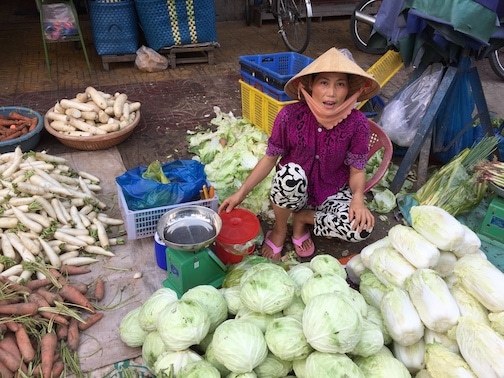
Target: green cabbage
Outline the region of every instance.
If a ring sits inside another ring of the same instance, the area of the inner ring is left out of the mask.
[[[355,378],[365,378],[365,376],[358,366],[345,354],[335,353],[326,353],[315,351],[306,358],[306,377],[329,378],[346,378],[350,377]]]
[[[395,358],[390,350],[385,345],[376,353],[367,357],[359,357],[354,358],[354,361],[366,378],[411,378],[411,374],[401,361]]]
[[[298,291],[309,278],[313,276],[314,273],[310,266],[310,263],[304,262],[306,263],[301,263],[293,266],[288,270],[288,274],[294,282]]]
[[[258,326],[246,320],[234,319],[229,319],[224,322],[215,330],[213,339],[211,344],[214,357],[230,371],[236,373],[245,373],[250,372],[264,361],[268,354],[268,348],[263,334]]]
[[[243,320],[248,321],[258,326],[261,330],[264,333],[269,323],[278,318],[282,316],[282,312],[271,314],[261,313],[253,311],[244,305],[235,315],[235,319],[239,319]]]
[[[200,303],[204,307],[208,314],[210,322],[210,327],[208,332],[213,332],[217,326],[227,319],[228,315],[228,309],[226,300],[218,289],[211,285],[198,285],[188,290],[182,295],[181,299],[186,299],[193,300]]]
[[[158,317],[161,311],[167,306],[178,300],[177,293],[172,289],[163,287],[157,290],[152,294],[147,299],[141,306],[139,317],[139,322],[142,328],[147,331],[155,331]]]
[[[227,375],[226,374],[226,378],[258,378],[257,374],[253,371],[252,372],[240,373],[236,373],[232,372]]]
[[[362,333],[362,315],[354,306],[353,302],[346,295],[338,293],[329,293],[327,294],[321,294],[312,298],[306,305],[302,319],[303,331],[308,342],[314,349],[321,352],[334,353],[347,353],[352,351],[360,340]]]
[[[208,333],[210,326],[210,319],[207,310],[198,302],[192,300],[180,299],[165,308],[159,315],[157,323],[157,329],[163,342],[172,350],[180,351],[189,348],[190,346],[199,344]]]
[[[282,360],[271,353],[268,353],[266,359],[259,365],[254,369],[254,371],[258,377],[265,378],[282,378],[286,376],[290,372],[292,368],[292,362]]]
[[[241,287],[240,298],[244,305],[251,310],[256,312],[268,314],[274,314],[280,312],[291,304],[295,293],[295,283],[283,268],[275,264],[266,263],[253,266],[244,273],[241,280]]]
[[[171,378],[176,377],[181,370],[183,368],[187,365],[192,362],[199,361],[203,359],[200,355],[193,351],[189,349],[185,350],[177,351],[166,351],[161,354],[156,361],[153,368],[154,373],[157,378]]]
[[[316,273],[323,274],[334,274],[346,279],[347,275],[344,266],[340,263],[338,259],[331,255],[327,254],[321,254],[313,257],[310,261],[310,266],[312,270]]]
[[[305,359],[313,350],[310,345],[309,345],[303,332],[303,327],[300,321],[291,317],[282,317],[272,321],[267,327],[265,333],[265,339],[269,349],[272,353],[280,359],[286,361],[292,361],[296,359]]]
[[[297,359],[292,362],[293,368],[293,373],[294,371],[296,377],[301,378],[305,378],[307,377],[306,372],[306,359]]]
[[[334,292],[344,294],[349,294],[350,288],[346,280],[340,276],[335,274],[329,273],[322,274],[320,273],[315,273],[312,277],[308,278],[303,286],[301,287],[300,294],[303,301],[306,305],[313,298],[321,294],[332,293]]]
[[[215,350],[212,343],[210,343],[207,347],[205,351],[204,358],[220,371],[221,376],[227,376],[230,372],[230,370],[220,362],[217,359],[215,355]]]
[[[432,269],[418,269],[406,280],[406,289],[422,321],[426,327],[437,332],[446,332],[456,324],[460,314],[459,308],[445,281]]]
[[[142,357],[144,364],[148,367],[150,371],[153,371],[155,363],[159,356],[164,352],[169,351],[169,348],[164,344],[157,331],[151,331],[146,336],[142,346]]]
[[[142,345],[148,333],[140,325],[139,321],[139,317],[141,306],[139,306],[128,312],[122,319],[119,326],[119,334],[122,341],[127,345],[131,347],[138,347]]]
[[[384,346],[384,339],[383,335],[382,330],[379,326],[366,318],[362,318],[362,334],[360,340],[351,352],[352,355],[356,355],[360,356],[367,357],[376,353]]]
[[[282,311],[284,316],[288,317],[292,317],[300,321],[302,320],[303,313],[306,306],[302,299],[300,295],[295,295],[291,304]]]
[[[195,361],[188,364],[181,368],[177,375],[177,378],[220,378],[221,375],[218,369],[214,367],[211,363],[205,360],[198,360],[200,361]]]
[[[233,286],[226,288],[220,288],[219,290],[223,296],[226,302],[227,306],[227,310],[228,314],[235,315],[244,306],[240,298],[241,286]]]
[[[368,309],[367,314],[365,318],[370,322],[375,324],[381,331],[384,345],[389,345],[392,341],[392,339],[385,326],[383,319],[383,317],[379,309],[371,305],[368,305]]]
[[[476,378],[476,377],[467,363],[460,354],[454,352],[440,343],[432,343],[425,346],[425,365],[427,370],[432,377],[455,378]]]

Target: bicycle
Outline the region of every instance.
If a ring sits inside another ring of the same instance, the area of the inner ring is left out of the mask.
[[[311,35],[311,18],[313,14],[312,9],[311,0],[261,0],[261,2],[256,4],[254,0],[245,0],[245,18],[247,25],[250,25],[252,17],[251,10],[254,5],[260,6],[261,11],[271,13],[276,20],[278,25],[278,32],[281,36],[285,45],[290,51],[300,53],[304,52],[308,45]]]
[[[350,24],[350,31],[352,39],[357,49],[366,53],[382,55],[390,48],[386,46],[369,46],[368,42],[373,32],[373,29],[377,14],[383,1],[381,0],[362,0],[356,7],[351,15]],[[489,64],[493,71],[500,79],[504,80],[504,47],[493,51],[488,56]]]

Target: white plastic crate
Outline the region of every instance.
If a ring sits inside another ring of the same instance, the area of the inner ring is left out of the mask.
[[[128,209],[126,201],[121,187],[116,183],[118,194],[118,200],[122,216],[126,226],[127,235],[130,240],[143,238],[153,236],[155,235],[159,219],[168,211],[177,207],[189,205],[196,205],[208,207],[215,211],[218,211],[218,198],[216,194],[213,199],[194,201],[167,206],[147,209],[134,211]]]

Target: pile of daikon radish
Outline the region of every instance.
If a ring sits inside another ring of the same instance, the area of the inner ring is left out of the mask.
[[[85,89],[85,92],[79,93],[72,99],[61,99],[56,102],[55,106],[48,111],[45,116],[48,120],[51,127],[60,133],[75,136],[86,136],[103,135],[123,129],[132,123],[141,106],[140,102],[129,102],[127,94],[118,92],[112,95],[98,90],[90,86]]]
[[[77,172],[68,165],[65,158],[41,152],[32,151],[24,153],[19,146],[14,151],[0,155],[0,276],[9,277],[10,281],[19,282],[38,278],[38,272],[26,268],[31,265],[22,263],[41,262],[57,269],[64,265],[82,266],[98,262],[97,256],[114,257],[111,246],[122,243],[122,238],[113,237],[112,232],[119,236],[124,234],[122,219],[110,217],[105,213],[107,205],[98,198],[97,192],[101,190],[100,179],[86,172]]]

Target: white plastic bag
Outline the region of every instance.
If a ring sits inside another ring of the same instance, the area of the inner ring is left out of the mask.
[[[168,59],[154,50],[148,47],[142,45],[136,52],[135,65],[140,71],[149,72],[156,72],[161,71],[167,69],[169,63]]]
[[[443,75],[443,66],[440,64],[433,64],[426,69],[423,73],[396,96],[385,106],[377,123],[382,127],[393,143],[403,147],[409,147],[412,143],[428,107],[438,87]]]

